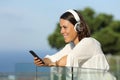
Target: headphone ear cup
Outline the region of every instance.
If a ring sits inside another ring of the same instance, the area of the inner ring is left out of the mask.
[[[80,28],[80,23],[76,23],[74,27],[74,29],[76,32],[80,32],[81,31]]]

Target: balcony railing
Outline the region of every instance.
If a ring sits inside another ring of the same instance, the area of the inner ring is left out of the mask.
[[[18,63],[20,64],[16,64],[15,69],[15,80],[117,80],[117,79],[114,75],[114,74],[108,71],[103,70],[89,69],[84,68],[72,67],[38,67],[31,63]]]

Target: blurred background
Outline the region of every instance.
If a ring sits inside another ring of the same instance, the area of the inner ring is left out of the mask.
[[[102,45],[103,50],[107,57],[111,67],[111,70],[115,72],[117,71],[119,74],[120,70],[120,57],[119,59],[120,51],[120,17],[119,13],[120,9],[120,4],[119,6],[120,1],[118,0],[112,1],[114,0],[101,0],[97,1],[89,0],[77,0],[73,1],[67,0],[19,0],[0,0],[0,72],[14,72],[15,68],[15,64],[20,63],[33,63],[33,58],[30,53],[29,55],[29,50],[34,50],[39,56],[43,57],[47,54],[51,55],[52,54],[53,54],[61,48],[64,44],[63,39],[62,41],[60,36],[60,38],[57,38],[61,35],[55,35],[55,32],[59,30],[58,26],[60,25],[58,24],[60,15],[68,9],[75,9],[81,11],[85,18],[91,30],[92,36],[99,40]]]

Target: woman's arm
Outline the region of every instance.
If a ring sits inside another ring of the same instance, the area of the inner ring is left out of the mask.
[[[51,61],[49,58],[45,58],[43,59],[44,63],[44,65],[41,60],[36,57],[34,59],[34,64],[36,64],[38,66],[56,66],[56,63]]]
[[[65,66],[67,61],[67,55],[63,56],[60,60],[56,61],[56,66]]]
[[[53,62],[48,58],[44,58],[43,60],[45,64],[41,63],[43,62],[41,61],[36,57],[34,59],[34,63],[38,66],[65,66],[67,61],[67,55],[64,56],[59,60],[55,62]]]
[[[51,61],[49,58],[44,58],[43,60],[47,66],[56,66],[56,63]]]
[[[69,54],[67,54],[70,49],[71,51],[71,44],[67,44],[65,47],[58,52],[53,55],[48,56],[50,55],[46,55],[44,59],[42,60],[46,63],[44,64],[42,64],[40,60],[36,58],[34,58],[34,63],[38,66],[65,66],[66,64],[66,62],[67,58],[66,60],[67,56],[65,56]],[[63,63],[63,61],[64,61],[64,62]]]

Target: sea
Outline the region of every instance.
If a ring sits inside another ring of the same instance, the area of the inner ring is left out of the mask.
[[[5,73],[3,72],[10,73],[8,72],[12,73],[10,72],[16,72],[16,68],[17,70],[18,68],[24,70],[23,68],[27,68],[29,71],[29,68],[35,67],[34,63],[33,62],[33,57],[29,52],[29,50],[23,50],[19,51],[0,51],[0,73]],[[34,50],[35,53],[36,51],[36,55],[37,53],[39,57],[43,58],[47,55],[51,55],[57,52],[56,50],[43,50],[45,51],[41,50],[42,51],[38,50]]]

